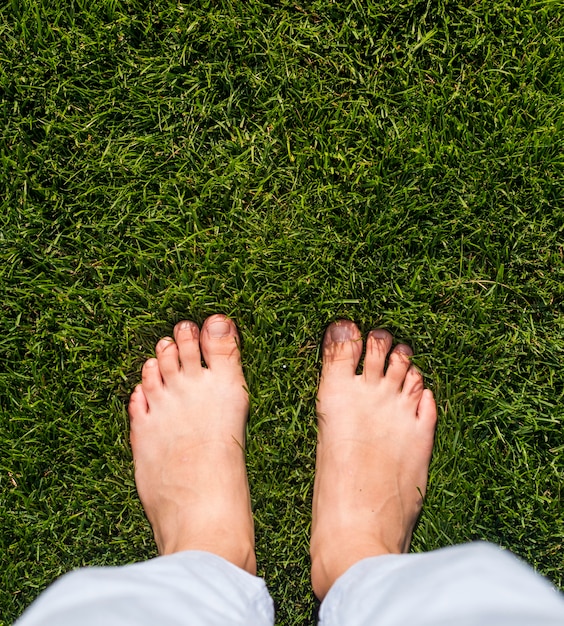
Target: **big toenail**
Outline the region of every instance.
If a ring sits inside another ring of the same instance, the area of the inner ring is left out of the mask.
[[[332,341],[337,342],[344,342],[352,340],[353,336],[352,329],[347,325],[341,324],[331,326],[330,334]]]
[[[208,325],[208,332],[211,337],[216,338],[221,338],[229,335],[230,329],[230,324],[226,321],[221,320],[212,323]]]

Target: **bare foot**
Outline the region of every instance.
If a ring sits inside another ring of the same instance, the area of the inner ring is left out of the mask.
[[[222,315],[214,315],[203,323],[201,334],[195,322],[182,321],[174,328],[174,338],[161,339],[156,346],[156,357],[145,362],[142,372],[142,384],[137,386],[130,399],[131,441],[135,466],[135,477],[138,493],[154,532],[160,555],[187,550],[202,550],[216,554],[255,575],[254,531],[244,454],[245,425],[248,413],[248,396],[241,366],[237,331],[233,322]],[[202,355],[207,368],[201,366]]]
[[[411,350],[407,345],[398,345],[390,352],[393,337],[385,330],[373,330],[368,335],[363,372],[360,376],[355,374],[362,352],[362,338],[356,325],[348,320],[329,325],[323,341],[323,365],[317,404],[318,430],[316,473],[314,489],[311,549],[313,590],[321,600],[338,577],[359,560],[367,557],[407,551],[425,492],[436,423],[436,408],[432,392],[424,388],[422,376],[410,362]],[[389,352],[389,364],[385,372],[385,361]]]

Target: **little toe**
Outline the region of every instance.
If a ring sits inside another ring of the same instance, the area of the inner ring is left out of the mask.
[[[135,387],[135,388],[130,397],[128,408],[128,412],[131,420],[136,419],[141,416],[146,414],[149,410],[147,399],[143,391],[142,385],[140,384]]]
[[[363,347],[361,334],[357,326],[352,321],[346,320],[340,320],[329,325],[325,333],[323,341],[323,354],[322,377],[331,376],[354,376],[361,356]]]
[[[412,350],[407,344],[399,344],[390,352],[388,367],[386,371],[385,377],[393,386],[399,390],[401,390],[405,380],[406,375],[411,365],[410,357],[414,354]]]
[[[377,382],[383,378],[386,358],[391,348],[393,339],[391,333],[383,329],[376,329],[371,331],[368,335],[366,347],[366,353],[364,361],[363,376],[370,382]]]
[[[200,342],[203,357],[206,364],[210,370],[232,370],[235,366],[239,371],[241,368],[240,361],[239,336],[234,322],[222,314],[216,314],[206,319],[202,327]]]
[[[412,364],[408,370],[405,377],[402,390],[402,394],[406,397],[416,410],[424,390],[424,382],[422,374],[416,366]]]
[[[149,358],[144,364],[142,370],[142,381],[143,391],[148,403],[150,395],[159,391],[163,388],[163,382],[159,366],[159,361],[155,358]]]
[[[179,355],[177,345],[173,338],[169,337],[165,337],[158,342],[155,349],[161,375],[165,384],[180,371]]]
[[[178,350],[180,362],[182,370],[188,373],[197,373],[201,368],[201,356],[199,340],[200,332],[196,322],[185,320],[177,323],[174,329],[174,334]]]

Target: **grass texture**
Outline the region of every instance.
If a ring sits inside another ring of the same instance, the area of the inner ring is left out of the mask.
[[[7,626],[56,576],[79,566],[129,563],[155,556],[155,546],[134,489],[126,410],[127,398],[158,338],[184,317],[200,322],[213,312],[229,313],[239,325],[252,404],[248,432],[248,465],[256,520],[259,574],[265,577],[276,603],[278,625],[313,624],[317,606],[309,586],[308,542],[315,448],[314,402],[319,371],[319,343],[327,323],[341,317],[354,319],[364,331],[381,325],[412,345],[439,406],[439,424],[428,497],[411,549],[419,552],[475,539],[491,540],[517,553],[561,587],[564,552],[563,321],[564,262],[563,157],[564,20],[561,1],[459,0],[185,2],[121,0],[11,0],[0,8],[1,175],[0,180],[0,549],[0,626]]]

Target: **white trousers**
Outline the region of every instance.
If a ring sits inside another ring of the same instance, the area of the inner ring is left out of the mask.
[[[320,626],[564,626],[564,597],[544,579],[510,553],[486,543],[474,543],[421,554],[378,556],[359,561],[335,582],[323,602],[320,611]],[[272,626],[274,619],[273,603],[263,581],[210,553],[193,551],[156,558],[146,562],[121,567],[85,568],[65,575],[44,592],[23,614],[15,626]]]

